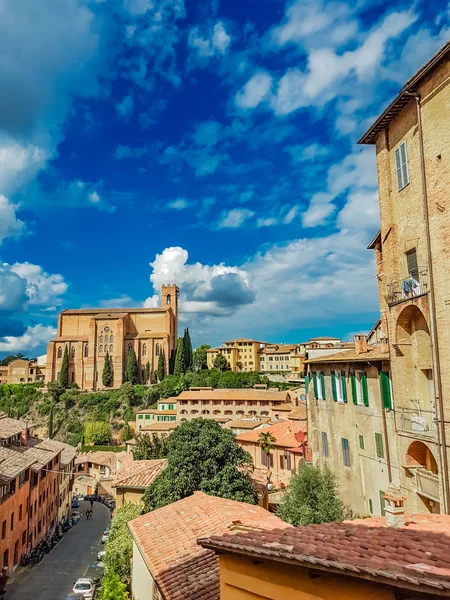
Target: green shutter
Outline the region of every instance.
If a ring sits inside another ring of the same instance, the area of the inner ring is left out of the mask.
[[[306,394],[308,394],[310,379],[310,377],[308,373],[305,378],[305,386]]]
[[[322,390],[322,399],[325,400],[326,400],[325,386],[324,376],[324,374],[322,371],[320,374],[320,378]]]
[[[380,374],[380,383],[382,400],[383,408],[388,409],[392,409],[392,402],[391,397],[390,386],[389,373],[381,371]]]
[[[380,458],[384,458],[384,452],[383,439],[382,434],[376,433],[375,434],[376,449],[377,457]]]
[[[342,370],[341,375],[342,391],[343,399],[344,403],[347,403],[347,394],[346,383],[345,372],[343,371]]]
[[[314,396],[317,400],[318,396],[317,381],[317,376],[315,372],[313,372],[313,382],[314,392]]]
[[[351,385],[353,402],[356,406],[358,404],[357,395],[356,380],[355,373],[351,373],[350,377],[351,379]]]
[[[362,392],[363,398],[363,402],[365,406],[369,406],[369,399],[368,392],[367,377],[366,372],[362,372],[361,374]]]
[[[361,435],[359,435],[359,443],[360,449],[364,450],[364,437]]]
[[[332,396],[334,401],[337,401],[336,381],[336,376],[334,371],[332,371],[331,374],[332,392]]]

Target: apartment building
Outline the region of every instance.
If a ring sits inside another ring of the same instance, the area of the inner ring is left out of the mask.
[[[45,380],[46,364],[47,355],[46,354],[32,360],[22,359],[17,359],[12,361],[6,366],[0,366],[0,384],[13,383],[31,383]]]
[[[172,397],[158,401],[157,409],[144,409],[136,412],[136,421],[135,430],[137,434],[142,428],[156,422],[167,422],[176,421],[177,415],[177,397]]]
[[[448,276],[450,225],[450,203],[448,191],[450,176],[448,153],[450,146],[450,43],[448,43],[406,83],[397,96],[361,139],[360,143],[376,146],[381,229],[368,247],[375,250],[383,335],[388,338],[394,395],[395,419],[401,487],[407,498],[407,507],[410,512],[449,512],[450,370],[445,367],[450,348],[450,280]]]
[[[291,373],[295,368],[295,372],[302,365],[298,361],[300,350],[300,346],[295,344],[266,344],[259,352],[260,371],[268,373],[285,374]]]
[[[390,482],[399,483],[400,475],[395,438],[396,433],[395,426],[388,345],[368,346],[366,336],[356,335],[355,340],[355,350],[341,352],[307,361],[308,373],[306,382],[309,388],[308,416],[310,425],[308,439],[315,465],[329,468],[336,477],[341,498],[355,513],[382,516],[385,509],[384,496]]]
[[[74,478],[75,468],[76,448],[68,444],[60,443],[62,447],[60,472],[59,479],[59,501],[58,520],[61,521],[70,516],[71,510],[72,493]]]
[[[247,338],[238,338],[224,342],[222,347],[212,348],[207,351],[207,361],[208,369],[214,368],[214,362],[218,354],[222,354],[226,358],[228,365],[232,371],[260,371],[259,352],[266,343]]]

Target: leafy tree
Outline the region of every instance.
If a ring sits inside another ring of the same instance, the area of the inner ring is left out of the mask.
[[[148,383],[150,379],[150,364],[147,360],[147,362],[145,366],[145,379],[146,383]]]
[[[258,446],[262,449],[264,453],[268,456],[275,447],[276,438],[272,434],[268,432],[261,431],[258,438]]]
[[[123,428],[121,432],[120,433],[120,438],[122,442],[125,442],[129,440],[133,437],[133,431],[129,424],[130,423],[126,420]]]
[[[48,419],[48,437],[51,439],[53,437],[54,427],[54,410],[55,404],[56,403],[52,402]]]
[[[128,352],[127,361],[126,373],[126,377],[127,381],[134,385],[138,380],[138,367],[136,355],[134,349],[130,348]]]
[[[102,579],[102,588],[100,596],[100,600],[129,600],[129,595],[127,591],[127,585],[122,582],[118,574],[112,570],[108,570],[105,574]]]
[[[9,355],[0,360],[0,365],[3,366],[8,366],[10,362],[14,360],[21,359],[29,360],[30,359],[25,359],[25,356],[21,353],[19,353],[15,355]]]
[[[103,445],[111,441],[111,431],[109,426],[106,422],[99,421],[95,422],[87,422],[85,426],[84,432],[85,444]]]
[[[164,353],[161,349],[158,361],[157,375],[159,383],[160,382],[162,382],[165,376],[165,366]]]
[[[53,402],[57,403],[60,401],[61,397],[65,392],[65,388],[64,387],[59,380],[54,382],[49,382],[47,385],[47,390]]]
[[[214,367],[220,371],[224,371],[228,369],[229,368],[228,363],[224,355],[220,353],[218,353],[214,361]]]
[[[136,436],[136,446],[132,449],[133,459],[136,460],[147,460],[163,458],[167,456],[168,450],[167,436],[160,437],[153,433],[152,436],[146,433]]]
[[[184,346],[184,358],[185,372],[193,370],[193,352],[191,339],[188,327],[184,332],[184,336],[183,340]]]
[[[58,380],[62,387],[65,389],[69,386],[69,379],[68,348],[66,344],[65,348],[62,362]]]
[[[193,353],[193,366],[196,371],[206,370],[208,368],[207,361],[207,351],[212,347],[207,344],[201,344]]]
[[[132,544],[132,538],[128,528],[128,522],[142,514],[143,508],[141,504],[128,503],[124,506],[116,510],[112,521],[110,533],[106,549],[105,563],[107,568],[107,573],[110,571],[118,575],[121,580],[129,579],[131,574]]]
[[[102,382],[105,387],[109,387],[111,385],[112,381],[112,375],[111,362],[110,357],[108,351],[106,351],[102,375]]]
[[[317,467],[304,463],[299,466],[299,471],[291,477],[290,485],[283,498],[278,510],[278,516],[287,522],[295,526],[340,521],[345,518],[345,511],[344,506],[339,496],[335,476],[327,469],[321,470]]]
[[[156,509],[191,495],[197,490],[213,495],[255,504],[257,498],[251,482],[250,474],[253,467],[251,456],[237,444],[235,436],[231,430],[222,429],[218,423],[209,419],[196,419],[179,425],[169,437],[168,444],[168,467],[159,475],[144,494],[144,506],[146,511]]]
[[[241,361],[237,361],[236,364],[237,368],[241,371],[243,367],[243,363]]]
[[[185,371],[185,353],[184,338],[178,338],[176,354],[174,370],[174,376],[178,376],[182,375]]]
[[[161,398],[166,398],[174,396],[178,396],[181,392],[185,390],[186,388],[185,378],[182,376],[178,377],[174,375],[167,375],[164,379],[159,385],[159,390]]]

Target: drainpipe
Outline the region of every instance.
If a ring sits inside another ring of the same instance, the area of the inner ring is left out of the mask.
[[[429,317],[431,328],[431,343],[433,360],[434,366],[435,394],[438,411],[438,426],[440,441],[441,464],[442,482],[444,498],[444,513],[449,515],[450,507],[450,500],[448,466],[445,424],[442,388],[441,371],[441,367],[436,317],[432,255],[428,203],[426,173],[423,140],[423,133],[421,113],[420,94],[413,92],[407,92],[407,94],[414,97],[416,101],[416,109],[418,129],[421,169],[423,207],[427,247],[429,294]]]

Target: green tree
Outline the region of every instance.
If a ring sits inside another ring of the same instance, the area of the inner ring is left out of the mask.
[[[188,327],[184,332],[184,336],[183,340],[184,346],[184,358],[185,372],[193,370],[193,352],[191,339]]]
[[[129,579],[131,574],[132,544],[132,538],[128,528],[128,522],[142,514],[143,510],[142,504],[129,503],[124,506],[116,510],[112,521],[110,533],[106,549],[105,562],[107,570],[117,574],[122,581]]]
[[[110,442],[111,438],[111,431],[108,423],[100,421],[94,422],[86,422],[84,430],[84,438],[86,444],[102,445]]]
[[[228,369],[229,367],[228,363],[225,357],[222,353],[218,353],[214,361],[214,367],[220,371],[224,371]]]
[[[258,438],[258,446],[262,449],[264,453],[268,456],[275,447],[276,438],[272,434],[268,432],[261,431]]]
[[[207,351],[212,347],[207,344],[203,344],[197,347],[193,353],[193,366],[196,371],[207,370],[208,367],[207,362]]]
[[[64,387],[59,380],[54,382],[49,382],[47,385],[47,390],[49,395],[53,402],[57,403],[60,401],[61,397],[65,392],[65,388]]]
[[[133,437],[133,431],[131,427],[130,426],[128,421],[125,421],[124,426],[120,434],[120,438],[122,442],[125,442],[129,440]]]
[[[162,382],[165,376],[165,366],[164,353],[161,349],[158,361],[157,373],[158,381]]]
[[[237,361],[236,363],[236,367],[240,370],[238,371],[241,371],[243,367],[243,363],[241,361]]]
[[[145,512],[156,509],[191,495],[197,490],[213,495],[254,504],[257,499],[250,477],[253,466],[251,457],[237,443],[232,430],[222,429],[218,423],[209,419],[194,419],[194,420],[180,424],[168,438],[168,467],[159,475],[144,494],[144,502]]]
[[[68,352],[68,348],[66,344],[65,348],[63,358],[59,375],[58,380],[61,385],[64,389],[68,388],[69,382],[69,368],[68,359],[69,361]]]
[[[55,404],[53,401],[51,404],[48,420],[48,437],[51,439],[53,437],[54,429],[54,412]]]
[[[128,352],[127,361],[126,373],[126,377],[127,381],[131,382],[133,385],[137,383],[138,379],[138,367],[136,355],[134,349],[130,348]]]
[[[180,338],[178,338],[176,354],[174,370],[173,375],[176,376],[181,376],[185,371],[185,353],[184,340],[181,336]]]
[[[344,519],[346,514],[344,506],[339,496],[335,476],[327,469],[322,470],[317,467],[302,462],[299,468],[298,472],[291,477],[290,485],[284,496],[278,510],[278,516],[290,524],[295,526],[340,521]]]
[[[167,436],[160,437],[153,433],[151,436],[147,433],[136,436],[136,446],[132,449],[133,459],[136,460],[147,460],[163,458],[167,456],[168,451]]]
[[[112,570],[108,570],[105,574],[102,579],[102,588],[100,596],[99,595],[100,600],[129,600],[129,595],[127,591],[127,585],[122,582],[118,574]]]
[[[15,355],[9,355],[0,360],[0,365],[3,366],[8,366],[10,362],[14,361],[12,360],[22,359],[29,360],[25,358],[25,356],[21,353],[19,353]]]
[[[103,368],[102,377],[102,382],[105,387],[109,387],[111,385],[112,381],[112,375],[111,362],[110,357],[108,351],[106,351]]]
[[[148,360],[145,366],[145,377],[146,383],[148,383],[150,379],[150,364]]]

